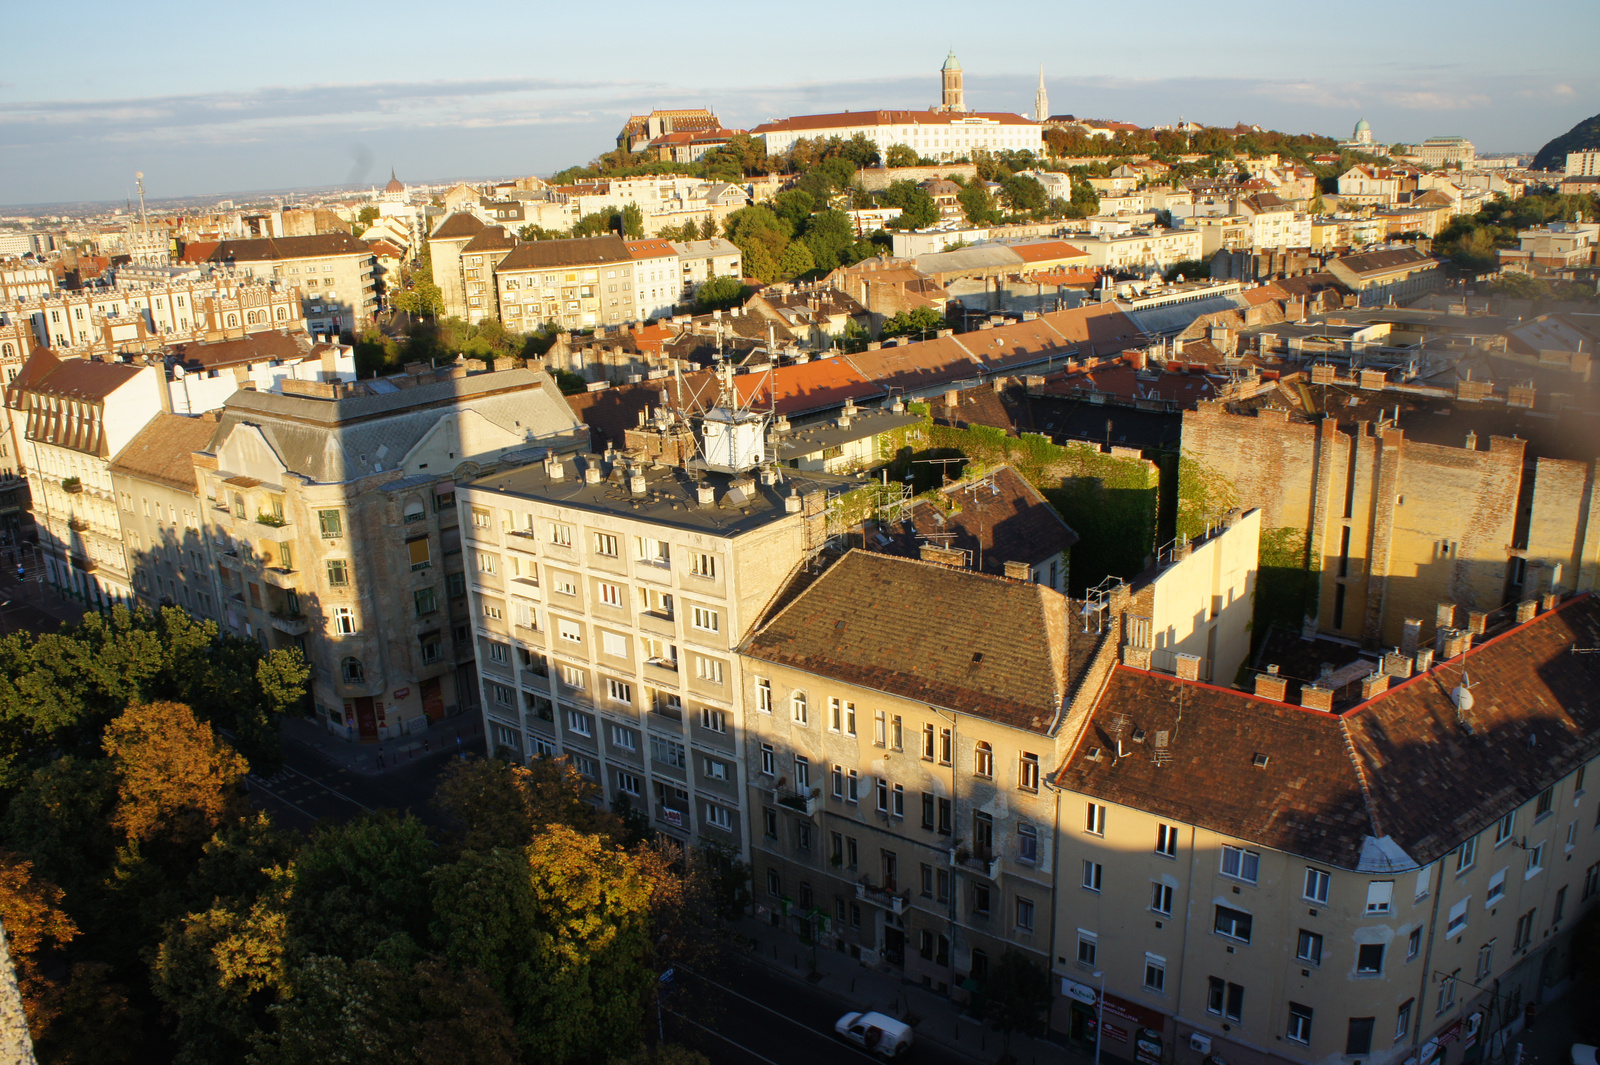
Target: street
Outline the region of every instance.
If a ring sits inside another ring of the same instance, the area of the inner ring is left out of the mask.
[[[703,1052],[715,1065],[811,1065],[818,1061],[882,1062],[879,1058],[842,1041],[833,1034],[834,1022],[855,1007],[800,979],[791,978],[749,958],[730,953],[708,975],[678,967],[664,1000],[663,1024],[669,1041],[682,1043]],[[901,1060],[926,1065],[969,1065],[971,1060],[931,1041],[917,1040]],[[977,1025],[970,1025],[975,1042],[983,1030]],[[984,1037],[990,1045],[1000,1037],[984,1031]]]

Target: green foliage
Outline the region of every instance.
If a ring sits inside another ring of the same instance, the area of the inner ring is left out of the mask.
[[[889,225],[898,229],[921,229],[935,224],[939,218],[939,211],[930,194],[915,182],[908,179],[894,182],[876,196],[881,206],[901,208],[902,214]]]
[[[994,224],[1000,221],[1001,217],[988,190],[980,184],[972,184],[963,188],[957,197],[968,223],[974,226],[985,226]]]
[[[1182,455],[1179,460],[1178,481],[1178,506],[1176,520],[1176,535],[1191,540],[1203,536],[1208,527],[1219,524],[1227,512],[1238,506],[1237,489],[1225,475],[1189,455]]]
[[[1594,286],[1579,282],[1544,279],[1517,272],[1505,272],[1485,287],[1485,291],[1490,295],[1519,299],[1542,300],[1577,300],[1596,301],[1598,297]]]
[[[557,368],[550,371],[552,377],[563,395],[581,394],[587,391],[587,383],[584,378],[577,374]]]
[[[797,231],[799,227],[812,213],[816,207],[816,200],[810,193],[797,189],[792,189],[780,193],[773,198],[771,209],[777,216],[789,224],[790,232]]]
[[[947,324],[944,317],[931,308],[921,307],[899,312],[884,322],[880,335],[885,339],[894,337],[915,335],[925,339],[939,329],[945,328]]]
[[[1284,527],[1262,530],[1259,547],[1259,562],[1252,626],[1257,647],[1273,626],[1298,631],[1304,617],[1315,612],[1318,576],[1311,566],[1305,533],[1301,529]]]
[[[1048,197],[1043,186],[1036,178],[1023,176],[1011,176],[1002,181],[1002,197],[1011,209],[1019,213],[1034,215],[1042,215],[1048,207]]]
[[[778,280],[787,280],[810,273],[817,267],[809,247],[803,240],[794,240],[789,243],[778,263]]]
[[[1560,170],[1564,168],[1567,154],[1571,152],[1600,149],[1600,115],[1594,115],[1579,122],[1567,132],[1556,137],[1545,144],[1534,157],[1531,168],[1537,170]]]
[[[370,815],[345,825],[322,825],[300,851],[292,867],[291,911],[297,933],[309,952],[353,959],[372,955],[385,940],[400,939],[416,944],[426,943],[429,921],[427,894],[420,888],[435,859],[434,850],[421,823],[409,816]]]
[[[712,275],[697,290],[695,298],[695,313],[700,314],[706,313],[714,309],[725,309],[741,304],[747,295],[746,286],[736,277]]]
[[[1206,278],[1210,276],[1210,264],[1202,260],[1183,260],[1176,263],[1166,271],[1164,277],[1167,282],[1174,282],[1180,275],[1186,280],[1193,280]]]
[[[855,241],[855,232],[849,217],[841,211],[828,209],[812,214],[804,220],[800,238],[809,251],[816,270],[826,273],[841,265],[854,261],[851,255],[851,248]]]
[[[914,149],[906,145],[897,144],[891,146],[886,153],[885,165],[890,168],[913,167],[918,164],[918,157]]]

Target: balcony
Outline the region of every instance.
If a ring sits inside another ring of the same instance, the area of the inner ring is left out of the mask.
[[[973,854],[964,847],[958,847],[950,852],[950,862],[955,867],[976,873],[988,879],[994,879],[998,861],[997,857],[991,854]]]
[[[299,636],[306,635],[309,631],[310,625],[309,620],[304,614],[286,614],[274,612],[270,616],[270,622],[273,628],[290,636]]]
[[[297,587],[295,579],[296,571],[271,566],[262,568],[261,575],[265,584],[282,589],[293,589]]]
[[[903,914],[906,904],[906,898],[883,888],[875,887],[864,880],[856,885],[856,898],[884,909],[897,916]]]
[[[282,540],[290,540],[294,538],[295,532],[295,524],[282,517],[268,513],[258,513],[254,520],[255,524],[276,530],[278,534],[276,538]]]
[[[244,568],[240,560],[236,550],[222,551],[217,554],[217,562],[219,566],[240,571]]]
[[[651,611],[638,614],[638,621],[641,631],[664,636],[676,636],[677,632],[674,616]]]
[[[90,527],[90,523],[85,519],[77,517],[71,517],[68,521],[68,527],[71,531],[78,532],[82,532],[87,531]]]
[[[813,816],[822,806],[821,790],[817,788],[801,791],[779,788],[774,788],[775,801],[779,805],[807,816]]]
[[[63,479],[61,483],[62,490],[70,494],[80,494],[83,490],[83,486],[80,478],[74,476]]]
[[[82,555],[74,554],[69,556],[72,567],[86,573],[92,573],[98,570],[98,562],[92,558]]]

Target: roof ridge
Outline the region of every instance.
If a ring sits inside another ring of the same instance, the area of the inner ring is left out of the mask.
[[[1347,720],[1341,716],[1337,720],[1346,753],[1355,772],[1362,796],[1363,804],[1369,819],[1371,833],[1374,838],[1382,838],[1387,834],[1378,815],[1367,774],[1351,736]]]

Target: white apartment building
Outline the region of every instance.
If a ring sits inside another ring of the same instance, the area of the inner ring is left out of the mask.
[[[955,112],[878,110],[799,116],[762,124],[749,131],[753,137],[762,137],[769,155],[782,154],[801,139],[824,140],[837,136],[847,141],[859,133],[871,140],[882,154],[898,144],[911,148],[920,156],[945,161],[971,156],[975,151],[1039,153],[1042,149],[1042,126],[1018,114],[999,112]]]
[[[1074,236],[1074,245],[1087,255],[1081,266],[1086,269],[1114,269],[1144,267],[1164,269],[1180,261],[1200,259],[1202,255],[1202,234],[1196,229],[1166,229],[1161,227],[1117,232],[1115,227],[1107,227],[1099,232],[1086,236]]]
[[[18,300],[45,295],[55,290],[56,286],[53,271],[49,265],[31,260],[13,258],[0,261],[0,306],[9,305]]]
[[[1351,202],[1392,204],[1398,200],[1401,182],[1400,177],[1391,169],[1377,166],[1360,165],[1352,167],[1338,177],[1338,196]]]
[[[730,241],[720,238],[708,240],[673,242],[679,261],[683,299],[691,299],[701,284],[715,276],[742,278],[741,255],[739,248]]]
[[[628,252],[633,259],[635,312],[642,319],[669,317],[675,313],[678,304],[683,297],[684,284],[678,248],[673,242],[655,239],[625,242]]]
[[[1600,150],[1585,150],[1567,153],[1564,172],[1568,176],[1600,176]]]

